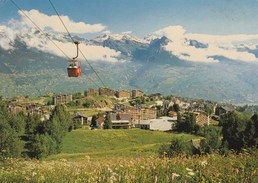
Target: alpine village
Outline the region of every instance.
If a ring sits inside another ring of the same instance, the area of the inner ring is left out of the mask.
[[[100,88],[98,89],[89,89],[83,92],[74,94],[52,94],[36,97],[23,96],[1,99],[1,128],[0,143],[1,161],[0,182],[27,182],[78,182],[143,182],[208,182],[229,180],[233,182],[245,180],[244,182],[255,182],[257,170],[258,117],[257,112],[258,106],[238,106],[199,99],[193,99],[170,95],[165,97],[159,93],[147,95],[139,89],[130,91],[122,90],[116,91],[109,88]],[[10,171],[9,167],[15,167],[16,171]]]

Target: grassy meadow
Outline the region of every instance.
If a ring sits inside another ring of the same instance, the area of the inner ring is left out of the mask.
[[[59,154],[48,157],[48,160],[56,160],[62,158],[73,160],[79,160],[85,156],[89,156],[95,159],[102,159],[114,157],[139,157],[153,155],[157,155],[158,149],[162,143],[169,143],[173,137],[178,137],[182,138],[186,141],[190,141],[192,139],[197,137],[193,135],[185,134],[168,133],[155,131],[143,130],[139,129],[119,130],[90,130],[86,127],[73,131],[66,136],[63,143],[62,152]]]
[[[159,182],[163,183],[172,182],[251,182],[258,182],[258,172],[257,168],[258,162],[258,152],[249,153],[245,152],[238,154],[232,152],[227,156],[222,156],[215,153],[210,155],[189,157],[181,156],[169,159],[167,158],[158,158],[157,151],[162,143],[169,143],[173,137],[178,137],[182,138],[186,141],[198,137],[186,134],[179,134],[142,130],[138,129],[122,130],[88,130],[86,127],[72,132],[65,137],[61,154],[49,156],[47,159],[41,160],[3,159],[0,163],[0,182],[106,182],[111,183],[116,182],[123,183],[146,182],[155,183]]]

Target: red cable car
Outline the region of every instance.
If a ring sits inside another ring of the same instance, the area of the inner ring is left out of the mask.
[[[68,76],[71,77],[80,77],[81,75],[81,70],[80,61],[78,60],[72,59],[74,60],[69,60],[67,61],[71,63],[70,64],[67,69],[68,72]]]
[[[77,48],[77,56],[72,59],[73,60],[68,60],[68,62],[70,62],[69,66],[67,67],[68,77],[80,77],[82,73],[81,74],[81,70],[80,61],[75,59],[78,57],[78,46],[79,42],[73,42],[76,44]]]

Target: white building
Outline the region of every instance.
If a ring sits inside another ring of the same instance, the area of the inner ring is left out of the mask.
[[[168,131],[172,129],[175,125],[177,120],[177,117],[169,117],[165,116],[157,119],[143,120],[142,120],[138,123],[135,124],[135,126],[136,128],[147,129],[161,131]]]

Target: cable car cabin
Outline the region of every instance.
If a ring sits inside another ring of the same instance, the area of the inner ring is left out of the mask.
[[[70,63],[67,69],[68,73],[68,77],[79,77],[81,76],[81,72],[80,61],[78,60],[74,60],[75,59],[67,61],[70,62]]]

